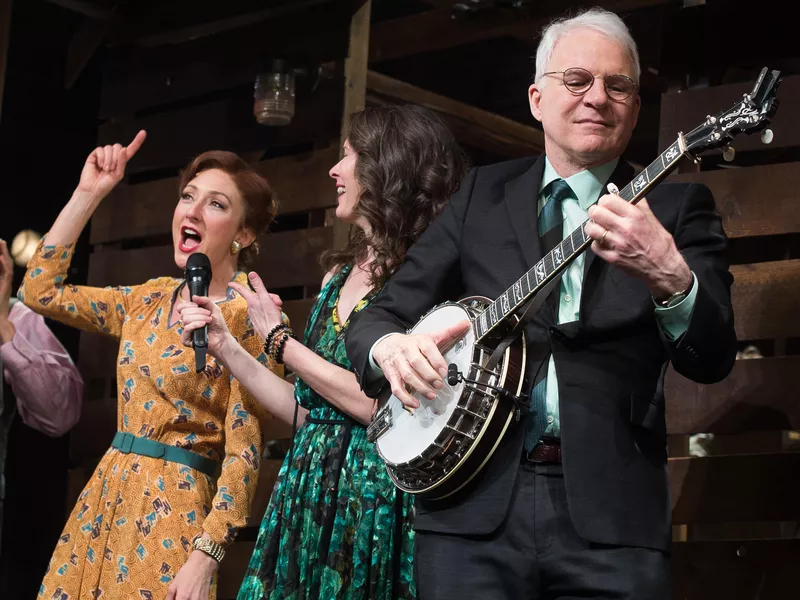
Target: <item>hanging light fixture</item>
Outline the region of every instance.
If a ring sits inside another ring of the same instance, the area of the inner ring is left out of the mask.
[[[39,241],[42,235],[30,229],[26,229],[19,232],[12,241],[9,250],[12,258],[17,266],[22,267],[26,267],[33,255],[35,251]]]
[[[269,68],[258,74],[255,84],[253,113],[258,123],[268,126],[284,126],[290,124],[295,112],[295,73],[286,59],[272,59],[269,64]]]

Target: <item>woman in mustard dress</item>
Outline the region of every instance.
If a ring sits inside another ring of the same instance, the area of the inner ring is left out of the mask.
[[[465,160],[451,132],[435,113],[422,107],[410,105],[369,108],[353,116],[344,148],[345,156],[330,171],[338,197],[336,217],[352,225],[349,246],[326,256],[327,272],[300,342],[282,322],[280,310],[255,273],[249,274],[255,291],[235,285],[249,303],[249,313],[257,332],[266,338],[270,356],[298,374],[294,387],[268,372],[245,354],[226,331],[220,310],[203,298],[180,308],[186,325],[185,344],[191,329],[209,324],[209,350],[221,358],[237,379],[277,417],[291,422],[295,417],[305,421],[294,437],[293,446],[282,466],[238,598],[242,600],[314,599],[335,600],[384,600],[417,598],[413,562],[412,497],[396,489],[366,432],[375,403],[361,392],[346,354],[344,340],[351,318],[368,306],[403,260],[406,252],[445,205],[465,173]]]
[[[126,149],[119,145],[98,148],[88,157],[78,187],[31,259],[19,298],[35,311],[83,330],[103,333],[120,340],[117,368],[118,432],[78,500],[57,543],[38,596],[49,600],[172,599],[206,600],[215,597],[215,571],[224,549],[247,522],[257,479],[262,447],[261,424],[268,415],[220,362],[210,356],[203,371],[196,372],[194,352],[181,344],[182,325],[174,308],[177,301],[190,298],[182,279],[164,277],[128,287],[93,288],[68,284],[67,275],[75,241],[100,202],[123,177],[127,160],[136,152],[146,136],[142,131]],[[175,263],[182,269],[191,253],[202,252],[209,257],[213,275],[209,293],[238,343],[280,378],[283,368],[269,362],[246,314],[247,303],[229,287],[229,282],[247,283],[237,264],[253,255],[255,237],[267,228],[276,210],[268,184],[235,154],[211,151],[196,158],[181,175],[173,225]]]

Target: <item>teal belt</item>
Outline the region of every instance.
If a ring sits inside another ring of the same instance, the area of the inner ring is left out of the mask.
[[[157,441],[135,436],[130,433],[117,432],[114,437],[111,446],[123,453],[130,453],[155,458],[161,458],[167,461],[188,466],[212,477],[218,477],[219,465],[216,461],[185,449],[164,444]]]

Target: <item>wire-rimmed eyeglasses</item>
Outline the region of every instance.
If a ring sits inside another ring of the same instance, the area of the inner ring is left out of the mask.
[[[624,101],[634,93],[638,86],[630,77],[620,74],[611,75],[603,77],[594,75],[588,70],[578,67],[574,67],[561,71],[545,72],[542,76],[562,74],[563,84],[572,95],[582,95],[589,91],[593,84],[596,78],[602,79],[605,87],[606,92],[611,99],[615,101]]]

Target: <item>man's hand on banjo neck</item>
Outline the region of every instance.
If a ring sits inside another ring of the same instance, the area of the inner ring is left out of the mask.
[[[392,393],[408,408],[419,408],[419,401],[411,394],[420,393],[432,400],[436,398],[437,392],[441,388],[449,366],[442,355],[441,350],[446,350],[469,330],[470,322],[465,320],[437,331],[423,334],[393,334],[380,341],[373,349],[373,359],[381,368],[392,389]]]

